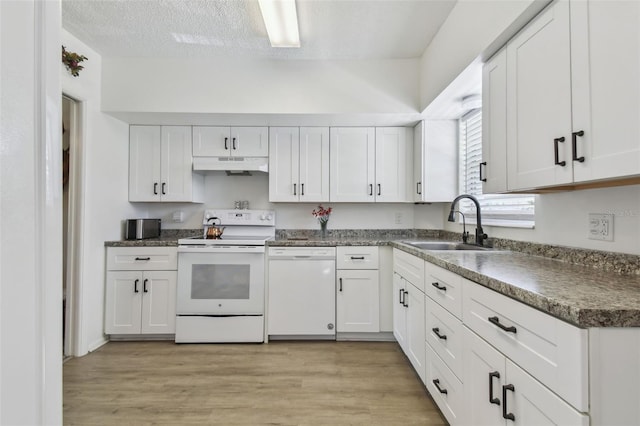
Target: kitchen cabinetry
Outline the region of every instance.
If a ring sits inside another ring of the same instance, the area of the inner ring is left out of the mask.
[[[192,172],[191,126],[130,126],[129,165],[129,201],[199,202],[203,202],[204,177]]]
[[[482,183],[483,193],[501,193],[507,191],[507,116],[507,66],[506,61],[507,55],[506,48],[503,48],[483,66],[482,97],[482,161],[480,165],[480,179]]]
[[[424,284],[424,261],[394,248],[394,296],[395,300],[393,312],[394,316],[394,335],[420,378],[425,382],[425,307]]]
[[[449,202],[457,196],[458,152],[458,124],[456,120],[429,120],[419,122],[413,129],[413,186],[412,190],[414,202]]]
[[[105,311],[105,334],[115,335],[136,334],[175,334],[177,264],[177,251],[175,247],[142,247],[138,248],[124,247],[113,248],[109,247],[107,252],[106,296]]]
[[[269,155],[268,144],[268,127],[230,127],[208,126],[193,126],[193,155],[199,157],[266,157]]]
[[[462,278],[451,272],[425,261],[425,303],[426,307],[425,318],[426,340],[425,352],[426,366],[426,385],[438,406],[451,425],[462,424],[462,418],[464,414],[463,355],[462,293]]]
[[[640,127],[637,119],[640,109],[640,6],[637,2],[557,1],[549,6],[507,44],[507,137],[510,142],[507,153],[508,189],[513,191],[636,176],[640,174]]]
[[[325,127],[270,127],[269,132],[269,201],[274,202],[324,202],[329,201],[329,129]]]
[[[330,166],[332,177],[330,184],[330,201],[361,202],[410,202],[408,191],[411,174],[411,147],[406,128],[389,128],[355,127],[353,128],[330,128]]]
[[[379,290],[378,247],[372,246],[350,246],[348,247],[337,247],[337,260],[336,322],[337,332],[349,333],[380,332],[379,318],[380,304]]]
[[[298,247],[294,248],[269,248],[267,332],[271,338],[302,338],[335,339],[335,319],[336,295],[335,272],[335,247]]]

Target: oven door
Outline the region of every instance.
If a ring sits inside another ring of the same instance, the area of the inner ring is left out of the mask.
[[[255,315],[264,313],[264,246],[253,246],[241,247],[221,246],[203,248],[191,247],[178,247],[177,315]]]

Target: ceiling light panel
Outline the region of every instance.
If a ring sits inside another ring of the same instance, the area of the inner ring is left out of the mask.
[[[300,47],[298,23],[295,0],[258,0],[269,38],[272,47]]]

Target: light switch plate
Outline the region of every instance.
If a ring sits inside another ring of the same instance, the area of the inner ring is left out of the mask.
[[[601,214],[589,213],[588,233],[589,232],[588,238],[594,240],[613,241],[613,233],[614,229],[613,216],[612,214]]]

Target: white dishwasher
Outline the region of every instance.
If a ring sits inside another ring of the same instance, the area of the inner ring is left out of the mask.
[[[271,247],[268,252],[268,288],[267,333],[270,339],[335,339],[335,300],[336,295],[335,276],[335,247]]]

